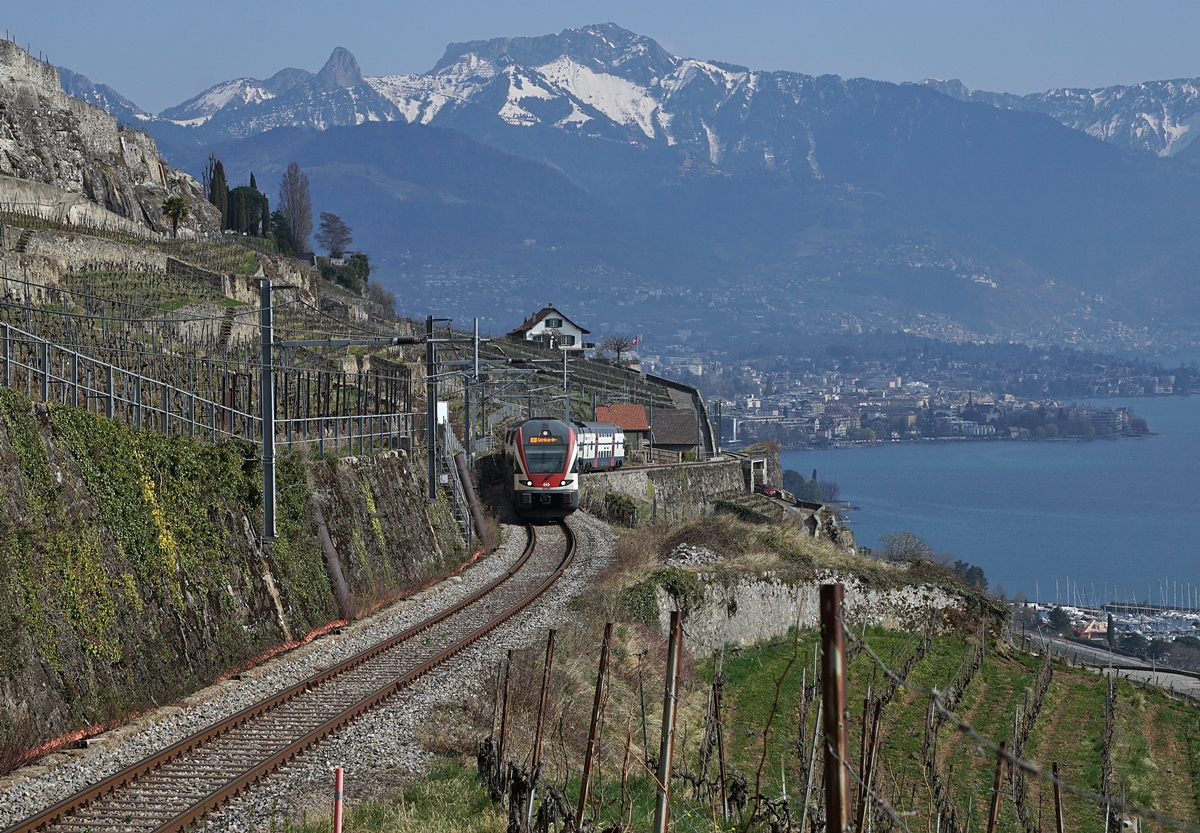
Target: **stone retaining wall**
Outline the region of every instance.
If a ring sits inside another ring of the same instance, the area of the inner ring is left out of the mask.
[[[610,472],[584,474],[580,479],[580,507],[601,517],[634,525],[639,521],[658,519],[676,522],[710,513],[710,502],[719,494],[734,491],[747,491],[740,459],[728,461],[625,468]],[[606,499],[606,495],[620,495],[632,500],[635,518],[613,518],[612,501]]]
[[[925,584],[885,589],[869,588],[855,577],[826,572],[808,582],[786,582],[768,573],[747,574],[729,582],[727,574],[719,582],[712,576],[701,575],[705,588],[703,601],[688,613],[684,625],[686,646],[696,656],[706,656],[726,645],[746,646],[784,636],[792,626],[810,629],[819,628],[819,588],[821,583],[840,582],[845,586],[844,604],[848,623],[854,626],[878,626],[896,630],[919,631],[927,626],[933,609],[936,629],[945,630],[951,622],[967,612],[967,602],[963,595]],[[657,590],[660,629],[665,638],[669,633],[669,613],[678,606],[675,599],[659,586]]]

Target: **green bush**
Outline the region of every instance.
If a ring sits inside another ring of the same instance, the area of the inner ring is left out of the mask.
[[[704,600],[704,586],[695,573],[677,568],[666,568],[654,572],[644,580],[625,589],[618,603],[618,613],[632,621],[651,626],[657,625],[660,612],[658,607],[656,590],[659,586],[674,599],[677,607],[685,617]]]
[[[346,258],[343,264],[334,265],[329,258],[318,258],[318,267],[325,282],[334,283],[360,294],[365,291],[371,271],[368,256],[363,253],[355,253]]]

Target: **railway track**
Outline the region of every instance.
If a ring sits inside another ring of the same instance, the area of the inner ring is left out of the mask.
[[[376,705],[400,691],[521,611],[545,592],[572,562],[575,552],[575,536],[565,522],[539,529],[527,526],[529,541],[521,557],[500,577],[453,606],[391,638],[231,716],[147,758],[8,828],[2,833],[22,833],[70,831],[92,833],[169,833],[183,830]]]

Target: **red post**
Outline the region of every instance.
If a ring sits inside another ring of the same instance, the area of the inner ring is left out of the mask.
[[[343,811],[343,800],[344,772],[342,767],[336,767],[335,772],[334,812],[333,825],[333,833],[342,833]]]

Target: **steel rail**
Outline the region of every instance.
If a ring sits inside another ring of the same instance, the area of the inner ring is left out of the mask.
[[[31,833],[48,829],[59,821],[68,822],[75,811],[85,808],[97,800],[134,783],[137,779],[227,733],[264,715],[286,702],[315,688],[418,635],[487,596],[516,575],[535,552],[537,541],[532,524],[527,526],[529,541],[521,557],[500,576],[479,590],[448,608],[392,637],[188,737],[102,780],[6,829],[2,833]],[[575,555],[576,543],[571,529],[563,522],[561,526],[567,539],[567,551],[554,572],[519,602],[425,662],[385,685],[242,774],[166,823],[154,829],[154,833],[182,831],[202,817],[319,741],[411,683],[523,610],[545,592],[570,565]]]

